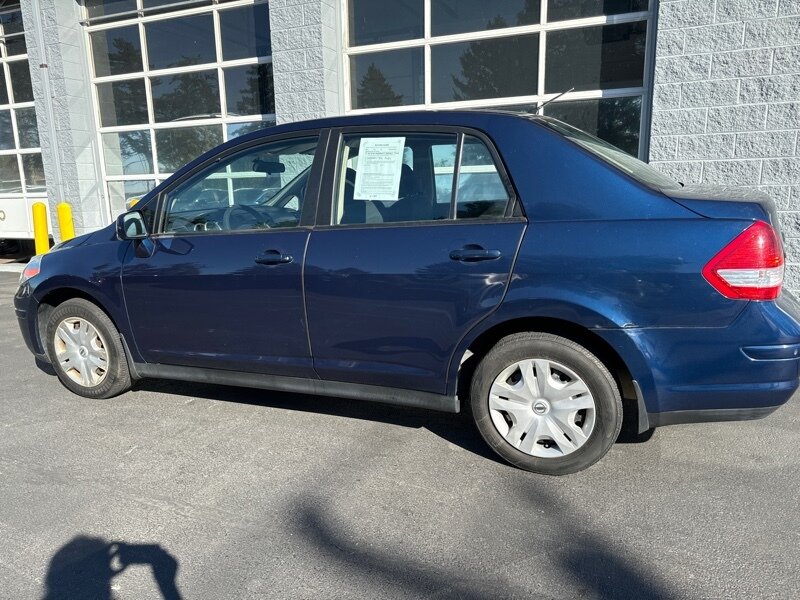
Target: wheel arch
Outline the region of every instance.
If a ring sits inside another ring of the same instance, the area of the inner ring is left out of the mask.
[[[532,331],[559,335],[583,346],[593,354],[606,366],[616,382],[623,401],[624,420],[638,423],[642,406],[641,396],[637,394],[635,379],[630,369],[618,351],[608,342],[596,332],[573,322],[553,317],[518,317],[493,324],[482,331],[469,342],[467,347],[458,356],[455,392],[459,398],[468,398],[469,388],[475,369],[482,358],[504,337],[517,333]]]

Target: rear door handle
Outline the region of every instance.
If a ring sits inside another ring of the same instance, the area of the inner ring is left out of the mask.
[[[452,260],[463,262],[476,262],[490,260],[495,260],[501,257],[502,255],[501,251],[494,249],[472,248],[465,248],[451,251],[449,255]]]
[[[289,263],[293,262],[293,256],[286,254],[274,249],[265,251],[262,255],[258,256],[254,259],[256,263],[266,265],[273,265]]]

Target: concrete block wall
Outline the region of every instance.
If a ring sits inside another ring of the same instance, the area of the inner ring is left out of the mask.
[[[338,7],[339,3],[335,0],[271,0],[269,5],[276,117],[277,124],[336,115],[343,112],[340,55],[341,46]]]
[[[100,163],[87,61],[84,35],[80,23],[80,4],[72,0],[36,0],[21,3],[31,74],[51,219],[51,230],[56,240],[61,239],[54,206],[63,200],[72,204],[76,233],[83,234],[107,225],[109,220],[104,199]],[[43,51],[39,40],[44,40]]]
[[[658,22],[650,154],[650,162],[657,168],[683,182],[733,185],[764,190],[776,201],[786,239],[787,265],[787,288],[800,292],[800,37],[800,0],[660,0]]]

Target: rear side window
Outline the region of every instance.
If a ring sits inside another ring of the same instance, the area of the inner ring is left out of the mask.
[[[439,221],[504,217],[510,197],[488,147],[477,137],[452,133],[399,133],[395,134],[359,134],[345,135],[341,149],[340,168],[333,221],[335,225]]]

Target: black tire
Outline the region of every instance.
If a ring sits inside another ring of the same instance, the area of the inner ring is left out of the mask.
[[[551,475],[571,474],[589,467],[604,456],[617,439],[622,423],[622,402],[616,382],[603,363],[584,347],[568,339],[550,334],[534,332],[526,332],[508,336],[499,341],[480,362],[472,379],[470,390],[470,401],[473,418],[483,438],[493,450],[509,463],[527,471]],[[575,372],[589,388],[595,403],[595,415],[594,428],[583,446],[566,455],[554,457],[537,457],[517,449],[502,436],[492,421],[489,406],[490,390],[494,381],[503,370],[520,360],[539,358],[557,362]]]
[[[73,393],[87,398],[102,399],[114,397],[130,389],[131,379],[126,357],[119,333],[111,320],[100,308],[85,299],[71,299],[55,307],[49,317],[46,328],[46,346],[53,368],[62,384]],[[104,378],[95,386],[82,385],[73,379],[64,369],[56,358],[55,338],[57,326],[63,321],[70,318],[79,318],[85,320],[94,327],[103,339],[107,357],[107,367]]]

